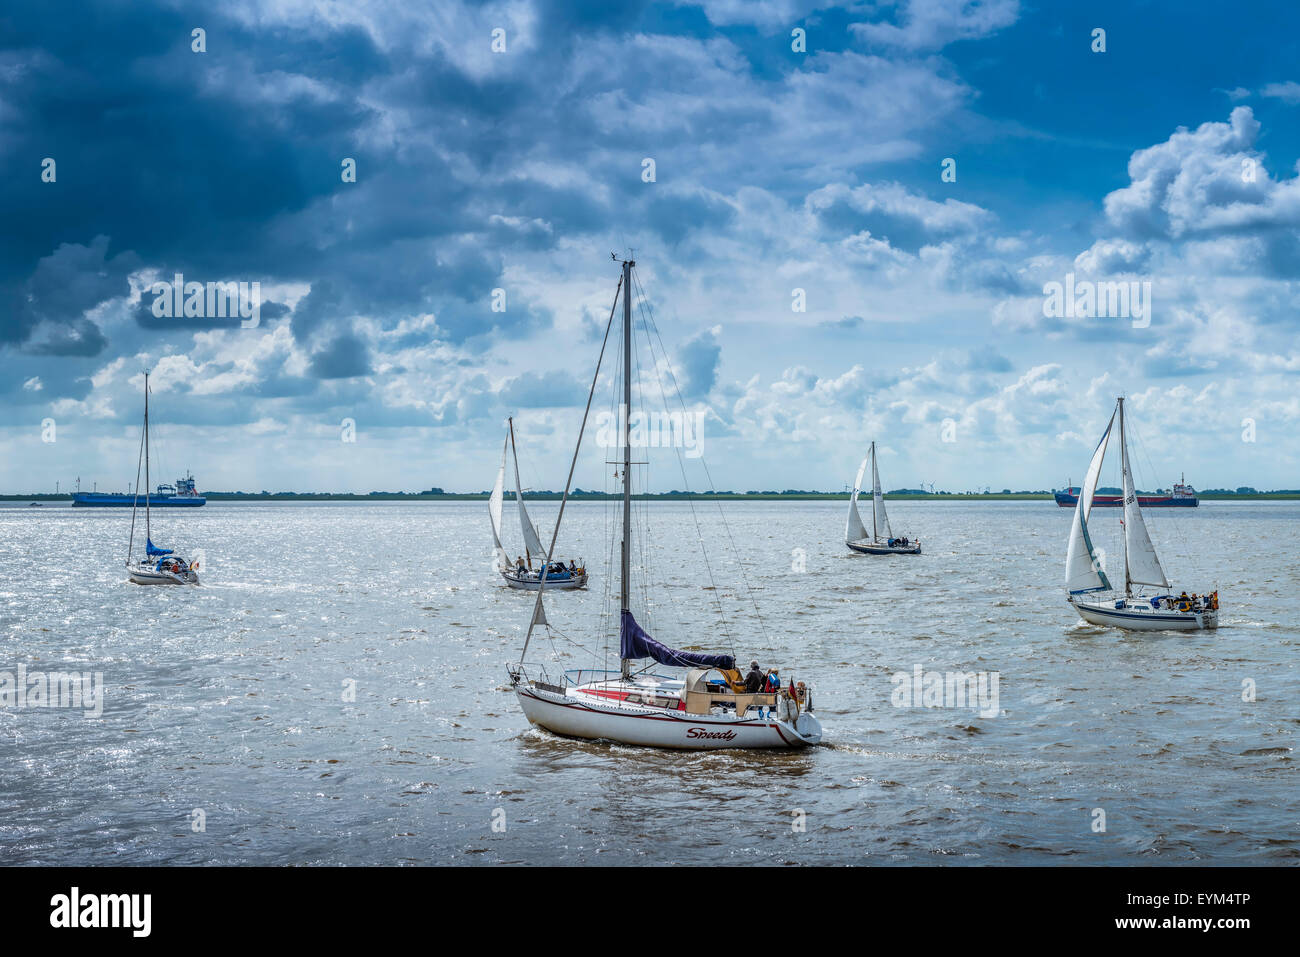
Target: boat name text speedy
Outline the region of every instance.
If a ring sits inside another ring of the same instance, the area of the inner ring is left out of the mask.
[[[730,740],[736,738],[736,733],[730,730],[715,732],[706,731],[700,728],[690,728],[687,732],[687,737],[693,739],[705,739]]]

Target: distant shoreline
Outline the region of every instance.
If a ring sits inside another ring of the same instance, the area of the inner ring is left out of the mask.
[[[203,492],[209,502],[362,502],[385,501],[486,501],[489,492],[467,493],[273,493]],[[632,497],[639,501],[670,501],[712,499],[736,501],[847,501],[848,492],[796,492],[737,493],[733,492],[659,493],[639,493]],[[978,493],[921,493],[909,492],[885,492],[890,501],[1054,501],[1052,492]],[[1277,501],[1300,500],[1300,490],[1245,493],[1210,492],[1197,494],[1200,501]],[[51,502],[71,504],[71,495],[50,493],[29,495],[0,494],[0,502]],[[570,495],[570,501],[600,501],[621,500],[620,494],[582,491]],[[558,492],[524,492],[525,501],[559,501],[563,495]],[[505,495],[506,501],[514,501],[514,493]]]

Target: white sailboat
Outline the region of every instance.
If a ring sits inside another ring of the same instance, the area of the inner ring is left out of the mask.
[[[549,561],[525,506],[521,485],[513,429],[512,417],[508,422],[508,432],[496,481],[489,499],[489,510],[495,551],[498,557],[500,573],[510,587],[527,590],[538,590],[541,586],[542,569],[546,568],[546,588],[560,590],[573,590],[587,587],[588,577],[584,560],[570,561],[567,566],[563,561]],[[501,535],[506,459],[507,450],[511,453],[514,463],[516,497],[526,557],[522,556],[512,563],[502,544]],[[537,567],[532,566],[535,559],[538,563]]]
[[[823,729],[812,712],[812,693],[802,681],[783,687],[775,669],[764,675],[754,668],[750,679],[742,679],[733,655],[675,650],[653,639],[637,622],[630,607],[632,538],[631,437],[629,423],[633,382],[631,296],[633,260],[624,260],[620,282],[623,299],[623,354],[621,436],[622,521],[620,547],[619,671],[573,670],[552,678],[544,667],[525,661],[535,628],[551,629],[542,604],[548,581],[539,590],[519,663],[508,668],[511,685],[529,722],[559,735],[585,739],[602,739],[635,745],[677,749],[800,748],[820,743]],[[551,545],[553,551],[600,371],[598,363]],[[655,664],[685,670],[681,675],[650,673]],[[617,292],[604,339],[607,343],[618,302]]]
[[[151,539],[149,427],[148,401],[149,395],[149,372],[145,372],[144,420],[142,438],[142,450],[144,470],[144,508],[146,539],[144,556],[133,559],[134,535],[139,497],[139,462],[136,480],[136,492],[132,506],[132,519],[126,564],[130,581],[143,585],[198,585],[198,562],[188,562],[172,549],[155,546]]]
[[[1129,460],[1124,421],[1124,400],[1121,396],[1089,464],[1074,513],[1066,563],[1066,581],[1068,600],[1082,619],[1095,624],[1134,630],[1190,630],[1218,627],[1218,592],[1188,595],[1186,591],[1174,595],[1149,536],[1138,500]],[[1089,531],[1088,521],[1105,454],[1117,418],[1119,426],[1123,504],[1123,556],[1124,578],[1122,592],[1113,587]],[[1149,595],[1140,590],[1143,585],[1153,590]]]
[[[849,504],[845,536],[845,543],[849,549],[855,552],[874,555],[904,554],[921,554],[920,541],[893,535],[885,508],[878,470],[875,441],[873,441],[868,455],[861,464],[856,477]],[[868,462],[872,473],[872,525],[870,537],[857,508],[858,497]]]

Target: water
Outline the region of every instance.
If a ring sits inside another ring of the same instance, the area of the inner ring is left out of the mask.
[[[205,549],[202,588],[145,588],[127,584],[121,567],[129,513],[113,510],[0,508],[0,670],[102,671],[107,688],[102,719],[66,709],[0,709],[0,862],[37,864],[848,863],[889,864],[1293,864],[1300,860],[1295,763],[1300,506],[1281,503],[1206,504],[1196,511],[1149,512],[1153,538],[1179,586],[1220,588],[1223,626],[1215,633],[1134,635],[1082,625],[1064,603],[1060,584],[1070,513],[1048,502],[892,504],[893,528],[923,540],[923,557],[855,557],[842,548],[843,503],[741,502],[718,506],[655,502],[640,509],[653,543],[645,553],[660,583],[647,591],[654,634],[670,643],[732,651],[812,682],[827,744],[801,753],[674,753],[564,740],[528,727],[505,681],[505,663],[517,659],[533,596],[504,588],[488,568],[486,504],[474,503],[211,504],[196,512],[158,512],[155,539]],[[552,624],[587,648],[601,647],[609,505],[572,505],[564,537],[595,571],[590,591],[547,598]],[[893,707],[891,674],[924,670],[998,672],[1000,712]],[[1115,548],[1116,511],[1094,512],[1099,544]],[[727,536],[737,543],[763,619],[760,631]],[[557,639],[567,667],[592,666],[592,657]],[[533,517],[549,529],[555,506],[536,505]],[[707,568],[697,549],[696,521],[709,547]],[[725,607],[728,631],[718,630],[715,600]],[[1254,681],[1258,700],[1243,701],[1245,680]],[[529,658],[549,656],[544,639]]]

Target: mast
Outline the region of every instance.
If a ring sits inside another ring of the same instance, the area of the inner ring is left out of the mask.
[[[1121,448],[1122,474],[1121,507],[1125,504],[1124,499],[1127,494],[1127,487],[1132,484],[1129,470],[1124,420],[1124,397],[1118,397],[1119,433]],[[1127,522],[1122,522],[1122,536],[1124,564],[1125,597],[1131,597],[1131,587],[1128,548],[1128,533]]]
[[[519,504],[522,508],[522,492],[519,475],[517,455],[513,430],[513,418],[509,416],[508,421],[510,446],[515,471],[517,495],[519,500]],[[528,569],[532,571],[532,556],[528,541],[525,537],[524,549]]]
[[[146,510],[146,529],[147,543],[151,540],[149,491],[150,487],[149,466],[149,428],[148,405],[149,388],[148,383],[149,374],[146,370],[145,378],[144,433],[145,455],[145,488]]]
[[[631,290],[631,270],[635,261],[627,260],[622,262],[623,272],[623,404],[623,507],[621,555],[620,593],[621,613],[629,613],[630,573],[631,488],[630,483],[631,448],[630,442],[631,386],[631,360],[632,330],[630,294]],[[630,660],[621,658],[621,673],[624,678],[630,677]]]
[[[875,498],[875,490],[877,470],[875,442],[871,443],[872,474],[873,480],[873,503],[872,507],[873,521],[873,542],[879,541],[879,537],[877,525]]]

